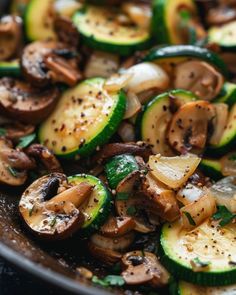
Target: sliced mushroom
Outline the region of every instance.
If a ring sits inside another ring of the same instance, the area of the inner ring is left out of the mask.
[[[19,205],[20,213],[26,224],[31,230],[34,233],[43,238],[55,240],[56,239],[64,239],[72,235],[83,225],[84,219],[84,215],[78,208],[93,191],[93,186],[85,182],[75,186],[72,186],[68,184],[66,176],[59,173],[52,173],[38,179],[29,186],[22,195]]]
[[[78,68],[77,63],[76,54],[75,50],[71,49],[65,44],[53,41],[39,41],[30,44],[25,47],[21,58],[21,62],[22,70],[23,74],[28,81],[37,87],[44,87],[48,85],[52,82],[63,82],[71,86],[75,85],[81,78],[81,74]]]
[[[220,56],[223,60],[228,68],[228,69],[231,73],[236,74],[236,54],[233,52],[222,52],[220,55]]]
[[[56,16],[54,22],[54,29],[58,37],[59,41],[60,41],[71,46],[76,48],[78,46],[79,42],[79,33],[77,29],[70,18],[62,16]]]
[[[170,189],[165,185],[159,181],[153,178],[149,172],[143,180],[142,185],[142,190],[146,196],[152,200],[153,208],[152,207],[153,212],[155,212],[163,219],[167,221],[171,222],[175,220],[180,216],[180,212],[178,204],[175,195],[174,191]]]
[[[212,125],[216,114],[214,105],[213,105],[206,101],[196,101],[187,103],[181,107],[179,109],[174,115],[170,124],[167,137],[171,146],[177,151],[181,153],[185,153],[188,151],[193,150],[197,152],[201,152],[205,146],[208,138],[210,128],[208,127]]]
[[[36,162],[40,161],[46,169],[47,171],[47,173],[54,172],[62,172],[62,168],[59,162],[55,156],[49,149],[44,146],[40,144],[32,144],[31,146],[27,148],[26,153],[28,155],[31,157],[35,158]]]
[[[101,163],[113,156],[127,153],[137,155],[142,157],[146,160],[152,153],[150,147],[150,146],[143,142],[139,142],[135,143],[113,143],[105,145],[95,156],[93,159],[93,162]]]
[[[212,66],[205,62],[199,61],[186,61],[176,66],[174,76],[175,74],[174,84],[174,88],[177,88],[189,90],[196,94],[200,99],[205,100],[211,100],[216,97],[219,93],[223,85],[224,81],[222,74],[217,71]]]
[[[1,184],[5,184],[13,186],[19,186],[25,183],[25,182],[27,178],[27,170],[33,169],[35,166],[34,162],[33,162],[28,158],[26,154],[18,150],[13,149],[10,141],[6,140],[5,138],[1,137],[0,140],[0,182]]]
[[[119,261],[122,257],[122,255],[120,252],[105,248],[99,247],[94,244],[91,242],[89,242],[88,245],[88,249],[92,256],[104,263],[108,265],[113,265]]]
[[[136,251],[132,251],[134,252],[129,252],[125,254],[122,258],[122,263],[125,269],[121,274],[125,281],[129,285],[133,285],[148,284],[154,287],[161,287],[168,284],[168,279],[169,281],[170,276],[166,269],[161,265],[157,258],[153,253],[148,252]]]
[[[209,143],[213,145],[217,145],[220,141],[224,131],[227,125],[229,112],[228,107],[228,105],[224,103],[216,103],[215,105],[214,103],[216,113],[216,117],[214,121],[215,123],[213,127],[213,132],[210,138]]]
[[[43,121],[51,112],[54,108],[56,104],[59,93],[57,89],[53,87],[46,90],[39,90],[31,86],[27,83],[9,78],[4,78],[0,80],[0,114],[4,116],[8,116],[14,119],[16,118],[22,122],[34,124]]]
[[[210,9],[207,16],[207,20],[208,24],[212,25],[216,25],[216,26],[225,24],[232,21],[236,19],[236,10],[235,8],[224,5],[220,5],[220,6]]]
[[[102,226],[100,230],[102,234],[103,235],[109,237],[113,237],[111,238],[118,237],[124,235],[129,232],[135,228],[135,221],[130,217],[116,217],[110,216],[106,223]]]
[[[22,35],[22,23],[21,18],[20,18],[16,16],[5,16],[0,19],[0,61],[2,60],[6,60],[16,55],[16,54],[20,47]]]

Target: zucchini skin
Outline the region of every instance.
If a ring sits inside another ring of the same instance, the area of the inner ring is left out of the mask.
[[[80,231],[80,235],[85,237],[89,236],[100,229],[101,226],[105,223],[108,218],[110,214],[111,208],[111,203],[112,199],[110,193],[106,187],[102,182],[102,181],[94,176],[85,174],[77,174],[72,176],[68,177],[69,182],[70,182],[74,181],[76,184],[76,179],[84,180],[89,182],[92,184],[96,183],[99,187],[99,189],[103,189],[104,197],[104,199],[101,205],[98,213],[96,217],[93,218],[92,222],[91,222],[86,226],[82,226],[82,228]]]
[[[19,63],[15,63],[13,64],[10,62],[0,62],[0,77],[5,77],[5,76],[18,78],[21,77],[21,70],[20,65]]]
[[[207,176],[211,178],[216,181],[221,179],[223,176],[221,172],[221,164],[217,160],[209,159],[202,159],[199,166],[200,170]]]
[[[223,87],[220,94],[218,96],[214,101],[215,102],[220,102],[225,103],[230,107],[232,107],[236,102],[236,84],[231,83],[227,82],[226,82]]]
[[[190,268],[177,262],[166,255],[163,246],[163,239],[165,239],[163,232],[163,229],[169,225],[164,225],[161,230],[160,245],[158,249],[159,254],[161,262],[171,274],[181,280],[198,285],[207,286],[219,286],[219,281],[221,286],[225,286],[230,285],[235,283],[236,272],[236,268],[233,269],[222,274],[222,272],[195,272]]]
[[[122,154],[124,155],[118,155],[113,157],[107,162],[105,166],[105,170],[108,182],[111,189],[115,189],[120,182],[121,181],[132,172],[140,169],[135,159],[132,155],[126,154]]]
[[[208,49],[197,46],[189,45],[173,45],[171,46],[160,46],[156,48],[151,49],[149,53],[143,58],[143,61],[151,61],[160,60],[165,58],[180,57],[190,57],[195,58],[206,61],[214,66],[219,69],[222,74],[226,77],[228,77],[228,71],[226,66],[224,62],[216,53],[212,52]]]

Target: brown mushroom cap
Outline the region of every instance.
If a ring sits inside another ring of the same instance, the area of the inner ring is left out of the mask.
[[[73,47],[77,47],[79,43],[79,33],[76,27],[73,23],[71,19],[67,17],[63,16],[56,16],[54,22],[54,29],[58,37],[59,41],[60,41]]]
[[[64,82],[72,86],[76,84],[81,78],[81,75],[77,67],[77,60],[75,57],[75,51],[71,49],[65,44],[53,41],[38,41],[28,45],[24,49],[21,59],[22,72],[25,77],[29,82],[37,87],[44,87],[48,85],[52,82]]]
[[[103,248],[98,246],[91,242],[89,242],[88,245],[88,249],[92,256],[104,263],[108,265],[113,265],[119,261],[121,259],[122,255],[120,252],[109,249]]]
[[[160,264],[157,258],[153,253],[147,252],[138,251],[134,251],[125,254],[122,258],[122,263],[125,269],[121,274],[127,284],[132,285],[138,285],[147,283],[154,287],[161,287],[167,284],[170,276],[166,269]]]
[[[227,23],[236,19],[236,7],[229,7],[225,5],[221,5],[221,6],[214,8],[210,9],[207,16],[207,20],[208,24],[213,25],[222,25]]]
[[[0,137],[0,183],[9,185],[14,186],[19,186],[25,183],[25,182],[27,178],[27,170],[34,168],[34,162],[33,162],[28,158],[26,154],[18,150],[13,149],[10,141],[9,141],[2,137]]]
[[[118,237],[124,235],[129,232],[135,228],[135,221],[131,218],[133,217],[116,217],[110,216],[106,223],[102,226],[100,230],[102,234],[102,235],[113,238],[116,237]]]
[[[38,123],[44,120],[51,112],[54,108],[56,104],[59,93],[57,89],[53,87],[46,90],[39,90],[32,87],[27,83],[9,78],[4,78],[0,80],[0,114],[10,117],[14,119],[16,118],[22,122],[31,123]]]
[[[70,186],[65,175],[60,173],[53,173],[39,178],[29,186],[22,195],[19,205],[20,212],[26,224],[31,230],[34,233],[45,239],[64,239],[72,235],[83,225],[84,219],[84,215],[78,208],[91,193],[94,188],[86,182],[82,183],[77,186]],[[58,194],[61,190],[62,192]]]
[[[191,91],[198,96],[201,100],[210,100],[216,97],[219,93],[224,83],[224,79],[222,75],[214,68],[206,62],[199,61],[193,60],[195,61],[188,61],[181,63],[176,66],[175,71],[174,88],[185,89]]]
[[[179,109],[174,115],[170,124],[168,132],[168,139],[171,146],[178,152],[183,153],[193,149],[200,153],[205,146],[208,136],[208,131],[209,124],[212,124],[216,114],[214,105],[213,105],[206,101],[196,101],[187,103],[181,107]]]
[[[16,54],[19,49],[21,41],[22,35],[22,23],[21,18],[20,18],[16,16],[5,16],[0,19],[0,61],[2,60],[6,60],[12,57]]]

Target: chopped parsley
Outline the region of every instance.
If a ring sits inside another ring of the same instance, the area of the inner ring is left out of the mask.
[[[6,129],[4,128],[0,128],[0,136],[2,136],[6,135]]]
[[[104,287],[113,286],[122,286],[126,283],[125,282],[122,276],[116,275],[109,275],[102,279],[100,279],[96,276],[93,276],[92,278],[92,282],[96,284],[98,284]]]
[[[17,177],[17,170],[9,166],[8,165],[8,169],[11,174],[13,177]]]
[[[220,226],[224,226],[231,222],[235,217],[236,219],[236,214],[231,213],[225,206],[220,206],[216,207],[218,208],[217,212],[211,217],[215,220],[222,220],[219,223]]]
[[[20,138],[19,141],[18,145],[15,147],[20,148],[25,148],[31,144],[35,139],[36,138],[36,134],[34,133],[31,134]]]
[[[199,257],[195,257],[195,258],[191,260],[191,264],[195,264],[193,265],[200,268],[208,267],[210,264],[210,262],[204,262],[199,259]]]
[[[183,211],[183,213],[187,218],[189,222],[190,225],[195,226],[196,226],[196,224],[194,220],[189,212]]]

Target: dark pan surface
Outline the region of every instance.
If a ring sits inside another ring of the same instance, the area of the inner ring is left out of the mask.
[[[68,293],[77,294],[95,295],[110,294],[107,290],[96,288],[88,282],[81,279],[74,270],[78,266],[85,266],[96,272],[101,274],[102,269],[98,269],[92,260],[84,254],[84,245],[78,237],[70,241],[50,244],[44,244],[38,241],[25,230],[19,216],[17,208],[20,192],[7,191],[1,188],[0,199],[0,256],[1,256],[12,264],[26,272],[51,285]]]

